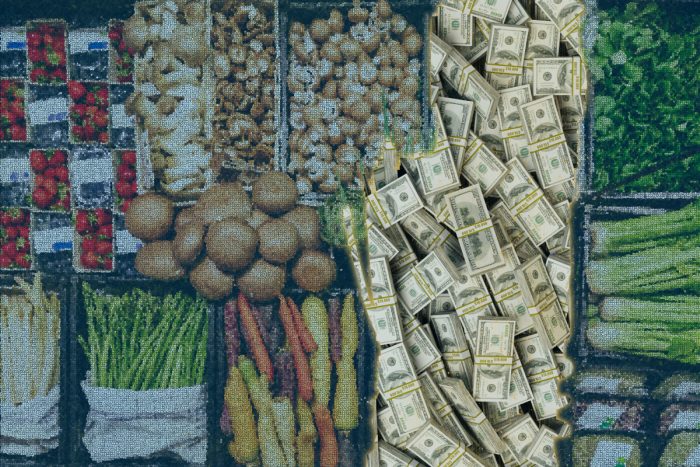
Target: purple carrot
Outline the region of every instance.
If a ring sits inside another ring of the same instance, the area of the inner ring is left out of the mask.
[[[220,427],[223,433],[226,434],[230,434],[231,432],[231,426],[230,419],[226,405],[224,403],[223,408],[223,410],[220,419]]]
[[[225,305],[224,310],[225,344],[226,342],[227,357],[228,365],[230,366],[237,365],[237,358],[240,352],[240,333],[237,319],[236,300],[229,300]]]
[[[334,364],[338,364],[341,358],[341,326],[340,322],[341,318],[341,306],[339,297],[333,297],[329,299],[329,327],[330,349],[330,356]]]
[[[287,397],[291,400],[295,400],[295,393],[296,387],[294,361],[291,352],[287,351],[280,351],[275,354],[274,359],[275,372],[278,376],[277,380],[278,386],[278,396]]]

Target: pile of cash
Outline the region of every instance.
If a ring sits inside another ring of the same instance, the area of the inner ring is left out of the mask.
[[[432,134],[429,144],[405,145],[400,154],[388,137],[377,164],[366,172],[368,253],[364,258],[352,237],[349,209],[345,214],[356,278],[380,348],[378,360],[378,460],[381,465],[486,466],[557,466],[556,439],[568,436],[571,427],[557,415],[568,402],[558,385],[573,369],[565,352],[571,333],[571,275],[570,204],[574,198],[580,123],[584,110],[587,87],[579,40],[583,6],[576,0],[441,0],[434,14],[430,39]]]

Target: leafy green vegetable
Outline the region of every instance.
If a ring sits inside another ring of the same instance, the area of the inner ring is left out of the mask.
[[[649,4],[630,2],[625,5],[600,12],[597,39],[588,61],[591,78],[595,86],[595,184],[596,189],[610,189],[626,192],[655,191],[700,191],[700,128],[696,102],[700,96],[700,57],[697,40],[700,29],[700,13],[684,7],[673,11],[669,6],[659,7],[655,2]]]
[[[203,384],[204,369],[208,328],[208,303],[202,298],[192,298],[180,293],[159,297],[135,288],[121,296],[105,295],[94,291],[88,283],[83,283],[83,296],[87,325],[87,340],[79,335],[79,341],[89,361],[91,373],[91,383],[97,387],[139,390],[185,387]]]

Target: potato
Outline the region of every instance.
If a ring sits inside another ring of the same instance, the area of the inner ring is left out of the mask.
[[[246,220],[251,215],[252,205],[248,195],[239,183],[224,183],[214,186],[202,194],[195,205],[195,209],[198,215],[206,226],[207,225],[230,217],[234,217]]]
[[[184,277],[185,271],[175,258],[173,250],[173,242],[160,240],[145,244],[136,254],[135,263],[136,270],[140,273],[151,278],[163,281],[173,281]]]
[[[317,249],[320,244],[320,217],[316,209],[308,206],[300,205],[295,208],[283,216],[284,219],[294,225],[300,238],[300,247],[304,249]]]
[[[265,222],[270,219],[270,216],[263,212],[257,209],[253,209],[251,216],[247,219],[246,219],[248,223],[252,228],[256,230]]]
[[[148,241],[160,239],[167,235],[173,223],[174,209],[173,204],[167,197],[153,193],[146,193],[135,198],[130,204],[125,216],[125,222],[127,230],[134,236],[144,241]]]
[[[238,271],[247,267],[254,258],[259,240],[257,232],[244,221],[234,217],[231,217],[211,224],[205,238],[207,254],[218,267],[227,271]]]
[[[210,258],[204,257],[190,273],[189,277],[192,285],[203,297],[212,300],[219,300],[231,295],[234,284],[234,279],[232,275],[229,275],[220,270]]]
[[[317,250],[304,250],[294,267],[292,273],[294,280],[302,289],[312,292],[319,292],[329,287],[335,279],[336,275],[336,266],[335,262],[329,255]]]
[[[259,247],[259,254],[266,260],[275,264],[282,264],[288,261],[294,257],[298,250],[300,242],[298,233],[294,225],[287,221],[282,219],[270,219],[259,227],[257,231],[260,240]]]
[[[238,285],[241,292],[251,299],[257,301],[269,301],[277,297],[281,292],[285,282],[285,271],[280,267],[273,265],[262,259],[258,259],[238,280]]]
[[[190,224],[194,222],[203,223],[202,219],[200,218],[198,213],[195,207],[189,207],[181,210],[175,217],[174,227],[176,231],[182,227],[186,225]]]
[[[270,215],[279,215],[291,210],[296,204],[298,197],[298,191],[296,185],[288,174],[281,172],[267,172],[260,176],[253,184],[253,192],[252,194],[253,202],[257,208]]]
[[[182,264],[191,264],[197,259],[201,252],[204,244],[205,227],[198,223],[190,223],[179,228],[173,242],[173,252],[176,260]]]

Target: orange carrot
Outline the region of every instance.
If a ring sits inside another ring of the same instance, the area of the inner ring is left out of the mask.
[[[314,418],[318,433],[320,442],[320,467],[337,467],[339,458],[338,446],[331,413],[328,408],[320,404],[316,403],[313,408]]]
[[[239,292],[238,301],[238,308],[241,318],[241,322],[248,347],[257,366],[260,372],[265,374],[270,382],[274,382],[273,366],[261,335],[260,330],[251,310],[250,304],[245,296]]]
[[[290,350],[292,353],[295,363],[297,378],[298,392],[300,397],[307,402],[311,401],[313,394],[313,386],[310,366],[301,344],[300,339],[294,324],[293,313],[284,297],[280,295],[279,297],[280,303],[279,316],[286,334]]]
[[[286,300],[293,319],[294,326],[296,329],[299,339],[304,350],[308,353],[316,351],[318,346],[309,330],[304,322],[300,311],[295,302],[291,298],[287,297]]]

